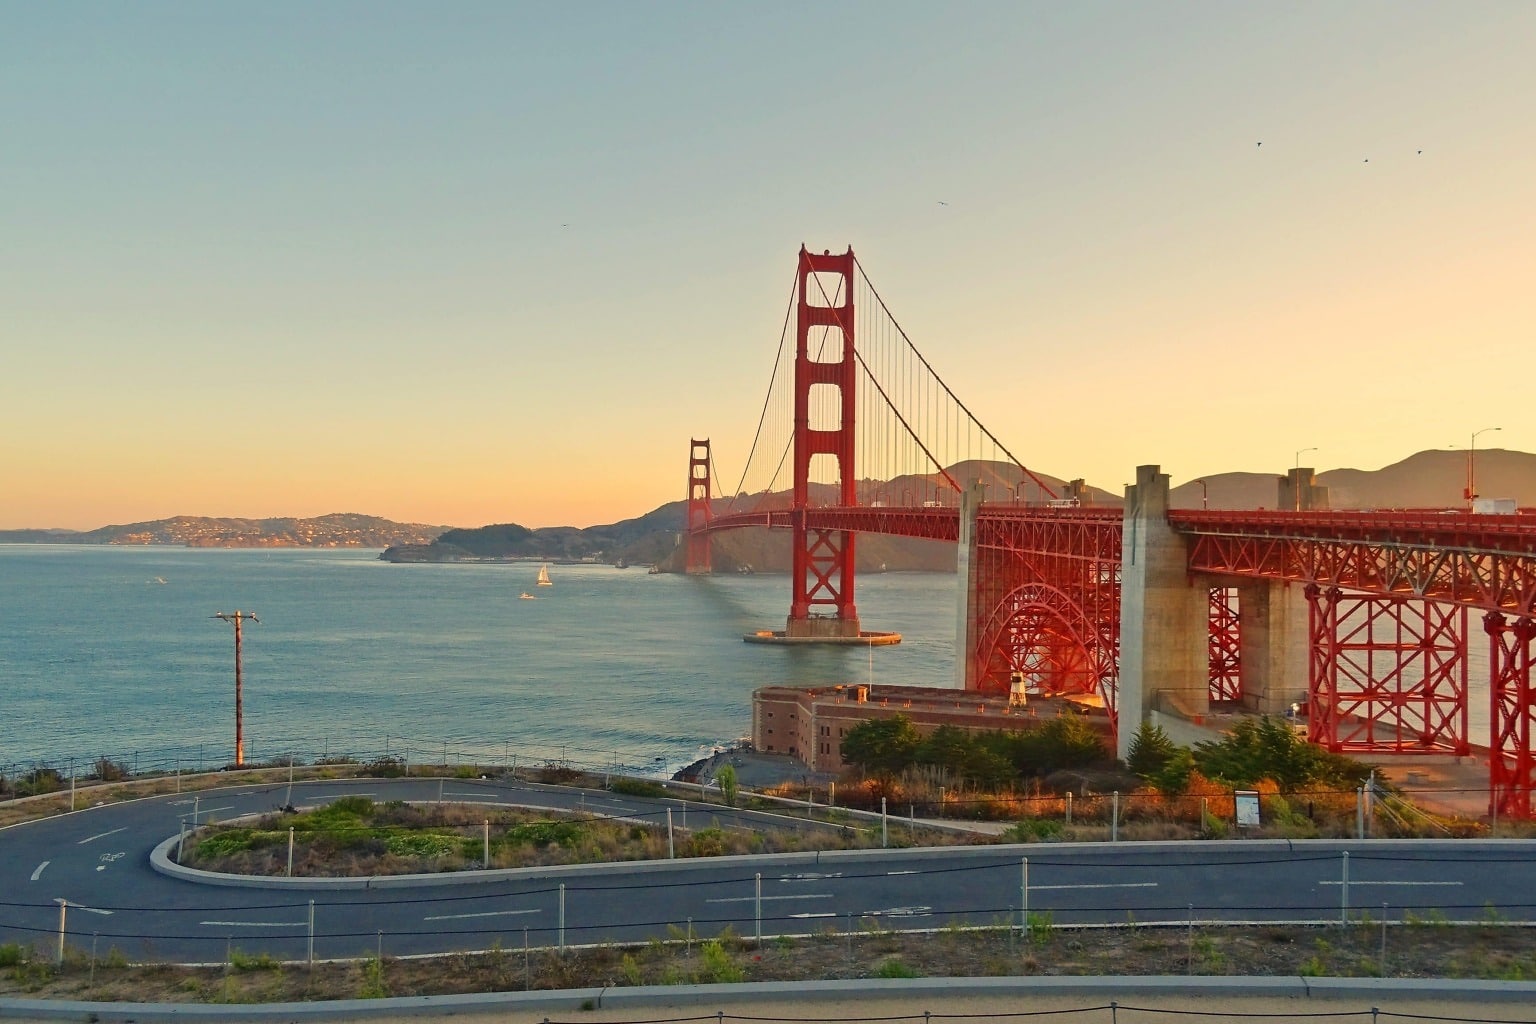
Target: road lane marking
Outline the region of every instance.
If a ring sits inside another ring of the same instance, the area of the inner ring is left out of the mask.
[[[888,871],[886,876],[911,875],[922,873],[916,870],[898,870],[896,871]]]
[[[304,927],[308,926],[308,921],[274,922],[242,921],[228,921],[206,920],[198,923],[205,926],[230,927],[249,927],[253,928],[278,927]]]
[[[88,837],[78,841],[76,845],[83,845],[92,841],[126,831],[128,830],[126,826]]]
[[[38,881],[44,870],[51,862],[46,860],[39,864],[32,874],[30,878],[31,881]]]
[[[810,872],[779,877],[778,881],[783,882],[791,882],[821,880],[842,877],[843,872],[822,873]]]
[[[70,909],[79,910],[103,916],[111,916],[114,912],[110,910],[100,909],[87,906],[65,900],[63,903]]]
[[[179,815],[180,818],[195,817],[202,818],[215,812],[233,808],[232,804],[218,807],[197,809],[193,814],[183,814]]]
[[[832,899],[832,894],[826,893],[824,894],[796,894],[775,896],[771,895],[761,897],[762,901],[779,900]],[[708,903],[750,902],[759,898],[754,896],[745,896],[743,897],[713,898],[705,900]]]
[[[1152,882],[1142,882],[1140,883],[1107,883],[1085,884],[1035,885],[1030,885],[1027,890],[1031,892],[1050,890],[1083,890],[1129,888],[1155,888],[1160,883]]]
[[[830,918],[834,918],[838,916],[835,912],[804,912],[787,915],[788,918],[795,919]]]
[[[449,915],[428,916],[423,918],[424,921],[434,921],[468,919],[501,916],[527,915],[540,913],[540,909],[524,909],[520,910],[510,910]]]
[[[881,916],[892,917],[908,917],[931,916],[932,912],[932,906],[914,906],[910,907],[899,907],[866,911],[860,916],[869,917],[877,917]]]
[[[1458,881],[1356,881],[1350,878],[1350,887],[1361,886],[1462,886]],[[1329,880],[1325,879],[1318,882],[1319,886],[1342,886],[1343,882],[1335,878]]]

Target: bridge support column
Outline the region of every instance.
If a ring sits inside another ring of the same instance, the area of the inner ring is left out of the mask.
[[[1154,465],[1137,467],[1137,484],[1127,489],[1122,539],[1119,676],[1117,690],[1117,756],[1126,757],[1138,727],[1154,708],[1194,720],[1203,718],[1209,708],[1208,630],[1209,596],[1207,587],[1193,585],[1189,577],[1187,541],[1167,523],[1169,478]]]
[[[1238,584],[1239,630],[1239,668],[1241,703],[1246,710],[1260,714],[1283,714],[1291,703],[1308,701],[1309,613],[1306,596],[1302,587],[1281,582],[1257,580]]]
[[[979,662],[981,655],[976,649],[978,644],[976,568],[976,520],[985,491],[980,480],[974,482],[960,495],[957,555],[957,585],[955,651],[955,689],[973,690],[979,687]]]

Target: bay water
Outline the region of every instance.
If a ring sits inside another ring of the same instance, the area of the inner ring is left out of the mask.
[[[234,760],[234,628],[215,613],[254,612],[260,621],[242,626],[243,722],[247,761],[393,756],[428,762],[535,763],[563,760],[579,766],[665,775],[750,731],[750,695],[760,685],[865,682],[952,687],[955,575],[899,573],[860,575],[856,594],[864,629],[901,631],[903,643],[887,647],[778,647],[742,643],[745,632],[783,628],[790,590],[784,575],[689,577],[596,565],[551,565],[552,587],[535,587],[538,564],[397,565],[381,562],[377,551],[349,549],[207,549],[63,545],[0,545],[0,770],[9,773],[42,763],[64,770],[107,757],[140,771],[211,768]]]

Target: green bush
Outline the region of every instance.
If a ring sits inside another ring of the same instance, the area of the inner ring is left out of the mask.
[[[704,976],[712,983],[738,983],[744,980],[745,972],[735,961],[719,939],[711,939],[702,944],[701,949]]]
[[[876,977],[886,979],[916,978],[921,976],[917,970],[906,964],[898,958],[892,957],[882,962],[875,972]]]
[[[667,789],[658,782],[620,777],[615,777],[610,782],[609,790],[617,794],[641,797],[661,798],[667,796]]]

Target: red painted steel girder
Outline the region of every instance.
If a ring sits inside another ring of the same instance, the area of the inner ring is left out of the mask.
[[[1309,739],[1335,752],[1436,752],[1463,755],[1469,753],[1468,712],[1467,608],[1415,598],[1342,593],[1338,588],[1306,587],[1311,638],[1309,678]]]
[[[1491,814],[1528,819],[1532,816],[1531,796],[1536,787],[1536,756],[1533,752],[1533,743],[1536,739],[1536,687],[1532,680],[1533,655],[1536,651],[1536,620],[1521,618],[1511,621],[1497,612],[1484,615],[1484,627],[1491,640],[1491,710],[1490,809]]]
[[[1523,616],[1536,612],[1536,517],[1521,515],[1491,516],[1393,512],[1212,512],[1179,510],[1168,515],[1173,527],[1192,536],[1190,571],[1298,581],[1374,594],[1405,594]]]
[[[958,510],[952,508],[890,507],[833,507],[806,508],[804,515],[806,529],[828,531],[839,530],[957,542],[959,530]],[[717,515],[705,528],[710,531],[751,527],[793,529],[795,512],[789,509]]]
[[[1208,652],[1209,680],[1208,694],[1211,701],[1233,701],[1241,698],[1239,600],[1237,587],[1212,587],[1209,591]]]
[[[1121,537],[1121,517],[1117,510],[1024,509],[1012,506],[981,507],[975,526],[976,592],[972,604],[977,620],[970,626],[975,648],[967,652],[969,685],[982,692],[1007,692],[1012,672],[1019,671],[1057,692],[1099,693],[1113,717],[1117,694]]]

